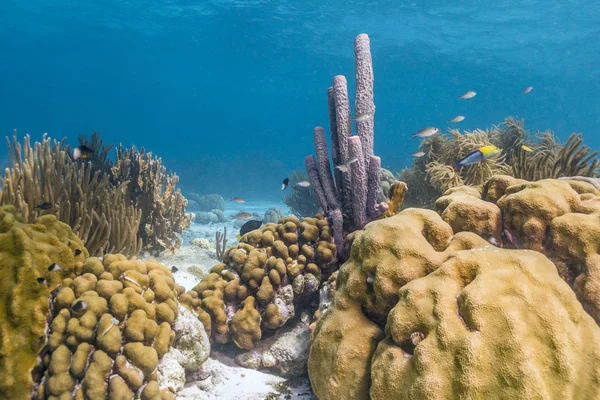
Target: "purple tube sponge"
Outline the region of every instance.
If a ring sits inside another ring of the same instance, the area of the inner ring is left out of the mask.
[[[341,210],[338,208],[332,212],[330,217],[333,223],[333,228],[334,242],[336,246],[338,256],[341,252],[343,247],[343,216]]]
[[[374,76],[373,77],[372,59],[370,51],[370,40],[367,34],[359,34],[355,40],[354,45],[356,68],[356,86],[355,109],[355,115],[365,114],[369,114],[371,117],[360,121],[356,121],[357,133],[361,140],[364,155],[367,165],[367,169],[370,162],[370,158],[373,154],[374,142],[374,116],[375,110],[373,90]]]
[[[358,136],[349,137],[349,147],[351,159],[356,157],[357,161],[351,164],[352,194],[352,202],[353,220],[355,229],[362,229],[367,222],[367,211],[366,207],[367,203],[367,191],[368,193],[367,176],[365,166],[365,159],[362,157],[363,151],[360,138]]]
[[[316,159],[318,174],[328,206],[324,211],[327,211],[338,207],[338,201],[336,197],[335,186],[333,180],[329,158],[327,143],[325,136],[324,127],[319,126],[314,129],[314,140],[317,159]]]
[[[381,182],[380,169],[381,161],[380,157],[374,156],[370,156],[370,160],[368,168],[368,182],[367,201],[366,205],[367,215],[371,220],[377,218],[382,214],[379,211],[377,201],[377,196],[379,192]]]
[[[326,213],[329,209],[324,190],[320,180],[317,165],[315,158],[311,155],[305,157],[305,164],[310,183],[317,196],[317,199],[322,210]]]

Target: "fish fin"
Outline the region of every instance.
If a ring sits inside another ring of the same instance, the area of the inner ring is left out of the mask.
[[[464,166],[461,163],[461,161],[457,161],[459,162],[455,162],[454,165],[455,168],[458,169],[462,168]]]

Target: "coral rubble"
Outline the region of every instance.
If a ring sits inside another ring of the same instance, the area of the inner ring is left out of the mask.
[[[437,212],[410,208],[393,217],[372,222],[355,236],[349,259],[340,269],[333,301],[314,326],[309,359],[309,374],[315,394],[321,399],[449,399],[486,397],[523,399],[536,398],[597,398],[600,370],[594,367],[600,360],[600,329],[592,317],[598,320],[600,299],[596,274],[600,231],[600,192],[591,184],[577,180],[546,180],[528,182],[508,176],[494,176],[482,188],[458,187],[449,190],[436,203]]]
[[[330,227],[322,214],[314,218],[306,218],[301,222],[295,217],[284,217],[276,224],[270,223],[243,236],[239,244],[229,248],[224,254],[223,263],[216,265],[206,277],[192,290],[180,297],[180,301],[195,310],[213,341],[217,343],[234,343],[241,349],[251,349],[262,336],[263,331],[272,331],[282,326],[297,313],[296,307],[318,293],[320,282],[328,278],[334,265],[336,251]]]

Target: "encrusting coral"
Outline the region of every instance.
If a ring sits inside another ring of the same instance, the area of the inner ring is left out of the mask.
[[[32,372],[37,364],[39,351],[44,347],[48,315],[50,311],[50,294],[60,283],[63,278],[71,275],[87,256],[87,252],[81,240],[77,238],[66,224],[60,222],[52,215],[40,217],[35,224],[28,224],[16,212],[16,208],[12,206],[0,207],[0,397],[13,399],[28,398],[33,384]],[[61,268],[49,268],[55,264]]]
[[[269,223],[244,235],[238,244],[228,249],[224,255],[224,262],[213,267],[210,274],[189,292],[180,296],[180,301],[196,312],[214,343],[234,343],[241,349],[251,349],[262,336],[263,331],[272,331],[282,326],[296,314],[296,307],[318,293],[320,283],[329,277],[335,264],[336,249],[333,241],[331,229],[323,215],[318,215],[314,218],[306,218],[301,222],[295,217],[284,217],[277,224]]]
[[[406,182],[411,189],[407,196],[405,206],[432,207],[434,201],[446,190],[461,185],[479,186],[495,175],[510,175],[520,179],[536,180],[569,176],[579,176],[594,177],[600,162],[596,152],[584,145],[580,134],[572,134],[563,146],[551,131],[541,132],[531,135],[524,127],[523,121],[508,117],[503,123],[486,131],[478,130],[461,132],[457,129],[451,129],[447,135],[438,135],[423,141],[420,148],[426,155],[415,160],[412,166],[402,171],[398,179]],[[453,164],[472,151],[487,145],[494,145],[503,150],[501,154],[473,165],[458,169]],[[533,151],[524,150],[523,146]]]
[[[533,398],[597,398],[600,369],[594,367],[600,360],[600,329],[591,316],[599,320],[600,284],[596,272],[599,258],[597,244],[600,239],[600,192],[591,184],[578,180],[546,180],[528,182],[508,176],[494,176],[482,188],[458,187],[449,190],[436,203],[437,212],[410,208],[393,217],[372,222],[355,237],[349,260],[340,269],[333,302],[314,326],[309,362],[309,374],[315,394],[321,399],[386,399]]]

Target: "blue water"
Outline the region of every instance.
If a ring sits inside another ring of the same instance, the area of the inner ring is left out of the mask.
[[[290,169],[303,169],[304,156],[312,152],[312,128],[317,125],[328,127],[326,91],[334,74],[346,74],[352,87],[354,79],[353,37],[366,32],[371,39],[375,79],[375,149],[385,167],[398,171],[407,165],[416,145],[408,136],[428,124],[447,130],[445,121],[459,114],[467,116],[460,128],[486,128],[510,115],[522,117],[530,130],[552,128],[564,141],[571,132],[583,132],[586,143],[600,150],[600,122],[600,8],[595,1],[430,1],[426,2],[331,0],[275,1],[243,0],[166,1],[2,0],[0,10],[0,136],[10,135],[15,127],[21,136],[29,132],[36,140],[44,133],[76,143],[77,134],[99,130],[105,141],[146,147],[162,157],[168,169],[180,174],[182,190],[254,198],[280,199],[280,182]],[[469,89],[479,92],[477,98],[461,102],[455,98]],[[527,95],[519,94],[527,85],[535,88]]]

